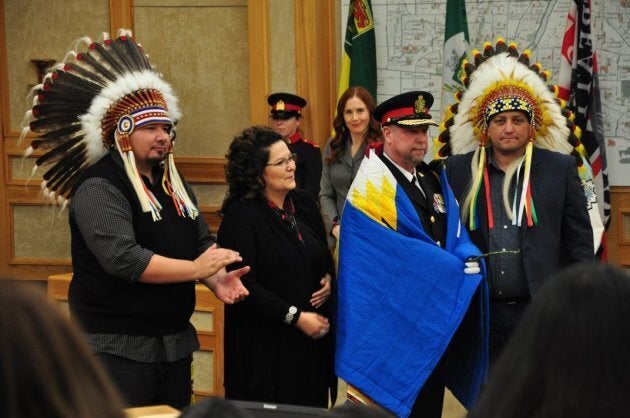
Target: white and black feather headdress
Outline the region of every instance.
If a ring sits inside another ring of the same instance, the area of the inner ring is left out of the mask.
[[[135,128],[151,123],[166,123],[174,126],[181,115],[177,99],[171,87],[155,69],[142,49],[134,40],[130,31],[121,29],[116,39],[111,39],[107,33],[103,33],[101,41],[96,42],[87,37],[79,39],[60,64],[54,66],[44,77],[43,81],[32,89],[33,106],[25,115],[21,139],[31,131],[37,134],[38,138],[32,141],[27,154],[36,149],[47,152],[36,160],[35,170],[41,166],[51,166],[43,176],[42,189],[51,200],[65,205],[71,196],[74,186],[84,171],[115,147],[122,156],[127,174],[145,212],[151,212],[154,220],[160,220],[160,204],[145,186],[135,165],[135,160],[129,144],[129,137]],[[173,199],[180,215],[196,218],[198,211],[188,195],[174,164],[171,145],[165,165],[164,177],[162,183],[166,191]]]
[[[472,175],[472,184],[462,203],[462,211],[469,219],[469,229],[476,229],[478,225],[476,207],[485,174],[488,121],[495,115],[508,110],[524,111],[527,115],[530,123],[529,142],[523,157],[518,163],[524,167],[523,172],[522,190],[518,191],[520,198],[515,198],[512,204],[505,200],[506,209],[515,224],[520,225],[524,217],[530,227],[538,223],[530,187],[530,173],[532,150],[534,146],[573,155],[580,167],[584,162],[582,156],[584,149],[579,140],[580,130],[573,122],[574,117],[557,95],[557,87],[547,83],[551,75],[538,64],[530,65],[530,51],[518,53],[515,43],[508,44],[500,38],[495,46],[488,42],[481,51],[472,51],[473,60],[462,62],[462,82],[465,89],[454,94],[457,102],[449,107],[441,125],[441,132],[437,139],[441,146],[438,155],[442,157],[475,151],[471,167]],[[510,182],[510,175],[506,175],[506,184]],[[489,223],[492,217],[489,213]]]

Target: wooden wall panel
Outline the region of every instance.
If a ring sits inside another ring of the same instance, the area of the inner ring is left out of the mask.
[[[176,157],[176,164],[180,172],[185,176],[186,180],[192,183],[223,184],[225,183],[225,171],[224,167],[226,162],[224,158],[212,157]]]
[[[249,51],[249,70],[250,78],[249,82],[250,94],[250,123],[253,125],[266,125],[268,120],[268,106],[265,100],[260,98],[266,98],[270,93],[271,78],[270,71],[269,18],[269,0],[249,0],[248,5],[248,29]]]
[[[172,87],[179,100],[179,105],[182,115],[178,122],[174,152],[176,156],[223,156],[235,134],[250,124],[249,87],[248,9],[247,0],[227,2],[223,0],[163,0],[135,1],[134,8],[134,25],[136,38],[150,55],[153,63]]]
[[[7,67],[8,75],[8,97],[10,101],[7,129],[14,133],[19,132],[22,119],[29,103],[26,99],[29,89],[42,81],[38,77],[37,69],[31,61],[32,59],[61,61],[66,53],[73,45],[74,41],[85,35],[96,38],[102,33],[109,31],[109,0],[92,0],[88,2],[81,0],[64,0],[60,5],[44,0],[4,0],[6,31],[2,32],[6,37],[6,48],[3,54],[10,65]]]
[[[312,141],[319,143],[322,150],[330,135],[336,102],[335,92],[337,83],[336,78],[337,71],[334,64],[336,60],[336,25],[335,12],[339,5],[334,0],[304,0],[296,2],[296,55],[297,93],[305,96],[309,102],[302,125],[304,131]]]
[[[211,370],[204,379],[205,386],[198,386],[195,390],[195,394],[198,399],[213,396],[224,396],[223,378],[224,358],[223,339],[224,305],[204,286],[198,285],[197,292],[197,300],[196,311],[201,312],[206,312],[211,314],[211,321],[210,326],[200,326],[197,328],[202,352],[208,353],[199,357],[199,363],[206,370]],[[210,392],[206,389],[208,386],[212,388]]]
[[[0,125],[2,134],[0,166],[0,240],[3,249],[0,253],[0,277],[41,280],[52,274],[64,273],[70,270],[66,213],[59,217],[56,211],[42,195],[39,187],[41,172],[30,178],[31,171],[37,152],[32,158],[21,159],[30,141],[30,136],[18,145],[23,116],[29,105],[26,96],[31,87],[40,81],[32,59],[50,59],[61,60],[74,41],[85,34],[94,37],[109,29],[109,0],[96,0],[87,4],[81,0],[69,0],[64,2],[63,7],[53,7],[46,0],[33,0],[26,3],[18,0],[0,0],[0,23],[3,35],[0,39]]]
[[[612,208],[611,221],[607,234],[607,240],[608,260],[630,270],[630,187],[611,187],[611,204]]]
[[[5,147],[8,131],[9,117],[8,88],[8,71],[6,37],[0,35],[0,132],[2,139],[0,146],[1,153],[0,158],[0,243],[5,250],[0,252],[0,278],[10,278],[8,264],[10,255],[6,248],[10,245],[9,236],[10,224],[8,216],[6,181],[7,177],[8,163],[5,153]],[[0,23],[3,35],[6,30],[4,7],[4,0],[0,0]]]
[[[133,0],[109,0],[110,24],[110,34],[117,34],[118,29],[122,28],[134,30],[133,4]]]
[[[10,263],[17,264],[36,264],[47,265],[52,264],[69,265],[70,255],[70,236],[68,224],[68,211],[60,211],[59,207],[37,203],[19,203],[9,202],[10,217],[13,227],[10,237],[12,258]]]
[[[295,27],[296,21],[295,16],[296,0],[271,0],[269,6],[269,28],[271,71],[271,93],[280,92],[296,93],[296,62]],[[260,97],[259,100],[266,102],[266,97]]]

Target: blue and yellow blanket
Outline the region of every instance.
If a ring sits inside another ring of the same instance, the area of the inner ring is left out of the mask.
[[[338,278],[339,298],[336,357],[336,373],[383,407],[402,417],[408,416],[419,391],[451,342],[447,364],[447,385],[464,406],[469,407],[475,402],[487,372],[487,285],[481,274],[473,275],[464,274],[465,259],[479,255],[479,251],[471,242],[460,221],[458,205],[444,175],[442,175],[442,194],[447,211],[447,237],[444,249],[439,247],[425,232],[410,200],[373,149],[363,161],[349,192],[342,217],[339,245]]]

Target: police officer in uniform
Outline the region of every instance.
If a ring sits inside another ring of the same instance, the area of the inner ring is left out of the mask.
[[[429,137],[428,130],[431,125],[438,126],[432,119],[429,110],[434,100],[430,93],[422,91],[412,91],[395,96],[378,105],[374,111],[375,119],[381,123],[384,140],[380,157],[408,196],[417,212],[425,232],[441,247],[445,248],[447,217],[438,172],[424,161],[428,146]],[[441,418],[446,378],[446,365],[450,350],[447,348],[420,391],[411,411],[409,417],[420,418]],[[467,263],[466,273],[471,274],[480,273],[478,262]]]
[[[272,129],[287,139],[291,151],[297,155],[296,166],[296,179],[297,187],[305,189],[312,193],[317,202],[318,201],[322,168],[321,150],[317,144],[304,138],[299,130],[302,109],[308,104],[304,98],[290,93],[274,93],[268,97],[267,102],[271,106],[270,115],[270,122]]]
[[[418,214],[425,232],[434,239],[439,246],[444,247],[445,231],[446,227],[445,218],[445,208],[438,175],[424,160],[428,147],[428,130],[430,125],[437,126],[428,112],[433,102],[433,97],[430,93],[421,91],[412,91],[395,96],[387,100],[376,107],[374,113],[375,119],[381,123],[384,140],[383,145],[383,153],[379,156],[400,184],[412,202]]]

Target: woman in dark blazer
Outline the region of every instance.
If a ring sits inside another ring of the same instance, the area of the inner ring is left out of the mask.
[[[244,303],[226,307],[225,328],[225,386],[226,398],[323,407],[328,407],[328,391],[333,381],[333,348],[329,330],[331,284],[334,267],[326,241],[324,226],[316,202],[310,193],[295,189],[295,156],[280,135],[265,127],[251,127],[235,137],[227,154],[226,176],[229,187],[222,209],[223,219],[218,234],[219,245],[237,250],[243,258],[242,264],[251,266],[251,271],[241,279],[251,294]]]

